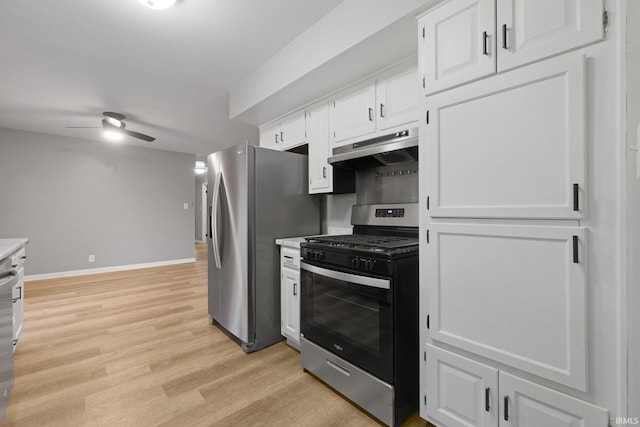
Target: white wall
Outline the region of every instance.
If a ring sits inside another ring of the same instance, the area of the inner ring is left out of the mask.
[[[640,28],[638,24],[640,17],[640,1],[627,1],[627,136],[626,164],[627,168],[627,220],[629,228],[627,235],[628,242],[627,265],[628,270],[627,281],[627,302],[628,370],[628,417],[640,417],[640,78]],[[635,147],[636,151],[628,147]]]
[[[30,239],[26,272],[28,276],[95,268],[101,268],[194,258],[194,155],[135,147],[124,144],[117,145],[23,131],[0,129],[0,237],[26,237]],[[88,263],[88,254],[95,254],[95,263]],[[189,210],[182,209],[184,202],[189,204]]]

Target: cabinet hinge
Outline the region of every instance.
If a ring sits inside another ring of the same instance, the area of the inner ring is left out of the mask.
[[[607,12],[606,8],[603,12],[602,18],[603,22],[603,29],[606,30],[609,22],[608,10]]]
[[[428,126],[430,119],[429,110],[426,110],[425,117],[425,121]]]
[[[426,322],[427,329],[430,329],[430,315],[427,315]]]

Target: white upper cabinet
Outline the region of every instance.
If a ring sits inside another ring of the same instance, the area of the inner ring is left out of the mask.
[[[330,144],[334,147],[385,135],[417,126],[420,97],[420,93],[416,89],[419,79],[415,59],[404,62],[384,72],[373,78],[360,83],[341,92],[330,98],[329,132]]]
[[[604,36],[603,13],[603,0],[497,0],[497,19],[500,44],[498,48],[498,71],[506,70],[601,40]]]
[[[368,80],[344,91],[330,99],[330,139],[333,144],[336,145],[343,141],[356,137],[375,133],[376,127],[376,111],[375,80]]]
[[[427,94],[437,92],[464,82],[470,81],[496,73],[495,46],[495,0],[451,0],[423,16],[419,22],[423,36],[421,42],[420,59],[423,69],[423,79],[422,84]]]
[[[436,217],[561,219],[580,219],[585,213],[586,101],[585,57],[577,56],[571,59],[553,63],[543,62],[486,79],[478,83],[439,93],[426,98],[430,123],[424,127],[428,149],[428,154],[425,159],[430,177],[427,182],[429,216]]]
[[[430,94],[486,76],[496,72],[500,72],[564,52],[601,40],[604,34],[603,17],[603,0],[449,0],[421,17],[419,22],[422,38],[420,52],[425,94]]]
[[[306,119],[308,150],[309,172],[309,194],[320,193],[333,192],[333,167],[326,161],[330,155],[329,138],[328,109],[328,101],[325,100],[308,108],[306,113],[307,117]]]
[[[276,147],[280,140],[279,131],[280,122],[276,122],[261,126],[259,136],[259,144],[261,147],[274,148]]]
[[[417,67],[414,64],[411,68],[398,72],[395,68],[378,77],[376,86],[377,104],[377,130],[382,131],[417,121],[417,114],[419,107],[420,95],[416,88],[419,80]]]
[[[301,110],[284,117],[277,121],[264,125],[260,127],[260,146],[281,150],[286,150],[306,143],[305,110]]]
[[[582,391],[586,391],[586,332],[587,272],[585,255],[587,251],[584,227],[573,227],[525,225],[447,224],[434,222],[428,226],[429,242],[421,251],[426,255],[422,258],[427,273],[430,328],[429,333],[434,341],[445,343]]]
[[[280,122],[280,139],[283,149],[284,150],[304,144],[306,142],[305,127],[305,111],[302,110],[284,117]]]

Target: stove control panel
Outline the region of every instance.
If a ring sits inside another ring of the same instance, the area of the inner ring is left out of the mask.
[[[324,251],[313,249],[306,249],[306,247],[303,251],[302,255],[304,259],[306,259],[318,261],[324,260],[325,256],[325,255]]]
[[[390,218],[403,218],[405,215],[405,209],[403,208],[394,208],[388,209],[384,208],[386,209],[376,209],[375,212],[375,217]]]

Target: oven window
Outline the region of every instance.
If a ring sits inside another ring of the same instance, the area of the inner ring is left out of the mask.
[[[312,302],[312,317],[315,324],[333,333],[339,334],[359,347],[363,347],[377,355],[380,353],[380,329],[381,319],[380,304],[378,290],[360,289],[362,286],[347,284],[340,282],[336,285],[332,279],[318,279],[314,284],[314,298]]]

